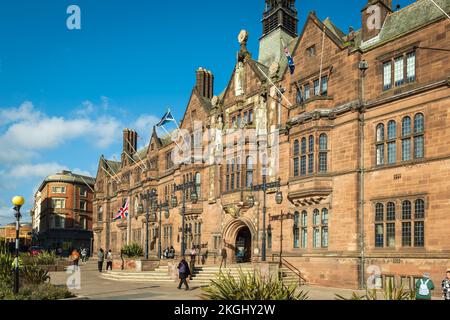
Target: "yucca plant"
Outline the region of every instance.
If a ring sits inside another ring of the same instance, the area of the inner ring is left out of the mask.
[[[240,270],[237,280],[231,273],[219,273],[217,280],[212,280],[210,286],[201,289],[204,291],[202,298],[206,300],[304,300],[308,299],[308,294],[303,291],[297,293],[298,285],[294,284],[288,287],[276,276],[266,278],[262,276],[260,272],[257,272],[245,274]]]
[[[30,264],[23,266],[22,270],[22,274],[23,278],[26,283],[36,285],[44,283],[50,280],[50,276],[49,276],[47,268],[38,264],[37,262],[32,263],[34,264]]]
[[[54,251],[44,251],[33,257],[35,261],[38,265],[48,266],[53,265],[56,263],[57,257]]]
[[[378,300],[415,300],[415,290],[404,290],[403,286],[399,288],[395,288],[391,279],[386,286],[382,292],[382,299],[379,299],[378,295],[378,291],[375,289],[372,290],[366,289],[366,294],[361,296],[354,292],[350,298],[346,298],[341,295],[335,294],[336,300],[373,300],[371,301]]]

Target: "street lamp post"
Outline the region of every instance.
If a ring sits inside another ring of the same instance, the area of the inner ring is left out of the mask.
[[[267,243],[266,236],[266,221],[267,207],[266,205],[267,191],[273,188],[278,188],[276,195],[276,203],[281,204],[283,200],[282,194],[280,190],[281,184],[281,178],[271,183],[267,183],[267,176],[263,174],[263,182],[261,185],[251,186],[251,191],[263,191],[264,196],[263,197],[263,221],[262,248],[262,256],[261,258],[264,263],[266,260],[266,247]],[[252,195],[248,197],[247,201],[252,207],[255,202],[254,196]]]
[[[12,202],[14,206],[15,215],[16,219],[16,228],[15,251],[16,255],[15,260],[15,267],[14,274],[15,272],[14,283],[14,294],[18,294],[19,292],[19,256],[20,234],[20,220],[21,216],[20,209],[23,205],[25,201],[24,197],[18,196],[17,196],[12,199]]]
[[[182,191],[183,195],[182,208],[182,228],[181,251],[181,256],[184,257],[185,255],[186,246],[185,239],[185,222],[186,202],[186,192],[188,189],[192,189],[191,195],[191,199],[190,199],[193,204],[196,204],[198,200],[198,196],[195,189],[196,184],[192,181],[179,185],[174,186],[174,191]],[[178,203],[175,193],[172,197],[172,207],[177,207]]]
[[[280,246],[279,263],[280,269],[282,265],[283,241],[283,224],[284,220],[288,220],[288,219],[292,220],[295,219],[295,216],[289,212],[285,214],[283,211],[282,211],[280,215],[275,215],[270,217],[270,221],[279,221],[281,222],[280,235]]]

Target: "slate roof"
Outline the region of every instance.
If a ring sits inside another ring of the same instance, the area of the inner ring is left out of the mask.
[[[52,182],[60,182],[73,183],[84,184],[86,183],[92,186],[95,184],[95,178],[74,173],[70,171],[65,171],[65,170],[61,172],[56,174],[47,176],[41,184],[38,189],[38,191],[42,191],[42,190],[47,183]]]
[[[362,49],[366,49],[395,39],[439,19],[445,18],[444,14],[429,0],[417,0],[417,1],[406,7],[398,11],[391,13],[387,17],[380,33],[377,41],[366,46],[364,44],[360,44]],[[442,9],[448,13],[450,13],[450,0],[434,0]],[[361,37],[357,43],[361,43]]]

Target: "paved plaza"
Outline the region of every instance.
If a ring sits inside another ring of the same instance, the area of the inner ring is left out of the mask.
[[[96,261],[90,261],[85,265],[81,265],[81,290],[70,290],[80,299],[107,300],[201,300],[202,291],[200,287],[192,286],[190,291],[180,290],[177,289],[177,283],[173,282],[157,283],[145,283],[133,282],[115,281],[102,278],[97,269]],[[353,291],[344,289],[328,288],[306,286],[301,289],[308,291],[310,300],[334,300],[336,294],[350,297]],[[55,272],[51,274],[51,282],[56,285],[65,285],[69,276],[64,272]]]

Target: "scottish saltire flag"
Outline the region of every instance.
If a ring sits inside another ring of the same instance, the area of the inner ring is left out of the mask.
[[[170,110],[170,108],[162,118],[160,122],[156,125],[156,127],[160,127],[165,125],[166,124],[170,122],[175,122],[176,124],[176,121],[171,112]]]
[[[294,61],[289,51],[288,47],[284,47],[286,48],[284,50],[287,58],[288,64],[290,71],[291,75],[293,74],[295,70],[295,66]]]
[[[125,220],[128,216],[129,214],[129,204],[128,197],[123,207],[120,208],[117,214],[114,218],[113,221],[121,220]]]

